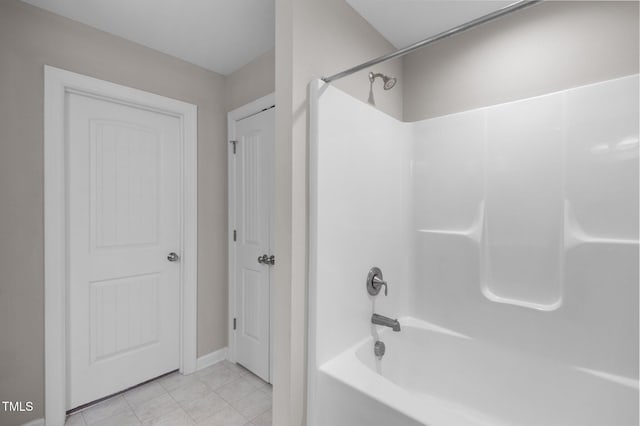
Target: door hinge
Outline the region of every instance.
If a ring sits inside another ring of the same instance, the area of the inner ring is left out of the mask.
[[[233,232],[233,240],[234,242],[237,241],[237,232],[235,229]]]
[[[237,141],[235,140],[231,140],[230,142],[233,146],[233,154],[236,154],[236,147]]]
[[[236,323],[236,318],[234,318],[233,321],[233,330],[236,330],[237,322]]]

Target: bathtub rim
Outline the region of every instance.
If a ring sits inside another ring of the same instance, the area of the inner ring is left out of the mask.
[[[427,394],[422,394],[418,400],[413,393],[372,370],[358,357],[357,352],[364,345],[373,340],[373,336],[369,335],[359,340],[339,354],[320,365],[311,367],[316,369],[317,374],[324,374],[341,383],[391,409],[425,425],[436,425],[459,426],[469,425],[488,426],[508,426],[503,421],[456,403]],[[473,340],[471,337],[420,319],[409,316],[398,318],[401,326],[435,333],[459,339]],[[369,390],[373,387],[379,390],[375,394]],[[386,329],[381,335],[387,332]]]
[[[423,393],[417,398],[414,393],[376,372],[359,357],[358,353],[364,346],[373,342],[375,336],[369,335],[360,339],[342,352],[320,365],[309,366],[315,370],[315,374],[324,374],[356,391],[365,395],[381,404],[414,420],[429,425],[452,425],[506,426],[511,424],[507,421],[450,400]],[[433,333],[456,339],[476,340],[469,336],[411,316],[405,316],[398,319],[402,327]],[[564,367],[586,374],[622,387],[630,388],[637,393],[640,389],[639,381],[633,378],[624,377],[579,366],[562,363]],[[385,329],[380,331],[381,338],[393,331]],[[376,389],[375,393],[370,389]]]

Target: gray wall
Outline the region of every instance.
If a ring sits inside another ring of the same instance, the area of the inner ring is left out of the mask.
[[[638,72],[639,53],[638,14],[638,2],[584,1],[556,1],[543,3],[426,47],[404,58],[404,121],[413,121],[529,97],[631,74]]]
[[[275,49],[272,49],[232,73],[225,78],[226,98],[226,106],[228,111],[235,109],[261,97],[274,92],[275,90]]]
[[[3,0],[0,4],[0,197],[0,366],[0,400],[34,401],[35,411],[23,415],[9,414],[0,409],[0,425],[10,426],[43,416],[44,381],[43,288],[43,65],[47,64],[192,103],[198,105],[198,215],[199,219],[198,322],[198,354],[202,355],[227,345],[227,325],[226,144],[226,117],[224,77],[212,72],[14,0]]]
[[[307,233],[308,214],[307,209],[307,87],[310,80],[335,73],[356,64],[394,50],[390,44],[343,0],[276,0],[276,152],[275,156],[276,176],[276,222],[275,226],[277,263],[274,268],[275,285],[274,294],[274,424],[280,426],[299,426],[304,424],[306,389],[306,360],[305,355],[306,333]],[[386,93],[378,86],[375,99],[382,110],[398,118],[402,117],[402,85]],[[367,70],[335,83],[341,89],[366,102],[369,92]],[[375,70],[398,76],[403,72],[400,60],[375,67]]]

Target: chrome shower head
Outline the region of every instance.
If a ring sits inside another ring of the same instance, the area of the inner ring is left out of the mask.
[[[385,90],[389,90],[394,87],[397,81],[395,77],[391,77],[384,80],[384,88]]]
[[[383,81],[383,86],[384,90],[388,90],[392,89],[395,85],[397,81],[398,80],[394,77],[390,77],[380,73],[376,73],[370,72],[369,75],[369,79],[372,84],[374,84],[373,83],[377,77],[381,77]]]

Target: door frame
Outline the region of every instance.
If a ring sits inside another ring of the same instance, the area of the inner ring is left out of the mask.
[[[236,337],[233,322],[236,317],[236,302],[235,298],[237,283],[235,274],[236,260],[236,247],[234,243],[233,234],[236,227],[235,217],[236,211],[236,175],[234,148],[232,141],[236,139],[236,128],[237,122],[275,106],[275,93],[271,93],[229,112],[227,121],[228,129],[228,237],[228,268],[229,274],[228,303],[228,350],[227,357],[229,361],[236,362]],[[270,299],[269,331],[270,347],[269,353],[270,377],[272,377],[273,365],[273,321],[272,272],[270,267],[269,273],[270,281],[269,289]],[[275,201],[272,193],[271,200]],[[269,224],[273,230],[273,223]],[[269,244],[273,246],[272,239]]]
[[[78,94],[177,117],[180,121],[181,169],[181,213],[180,312],[180,373],[191,374],[196,370],[197,344],[197,127],[197,106],[162,96],[45,65],[44,70],[44,276],[45,364],[45,424],[52,426],[63,425],[65,420],[67,395],[67,358],[68,260],[68,207],[67,184],[68,151],[66,145],[66,95],[70,93]]]

